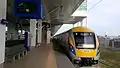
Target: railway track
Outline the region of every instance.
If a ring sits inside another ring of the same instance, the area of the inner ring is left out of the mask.
[[[110,68],[119,68],[120,66],[120,65],[112,62],[108,60],[106,60],[100,59],[99,62],[104,65]]]
[[[102,64],[106,66],[102,68],[119,68],[120,66],[120,65],[112,62],[108,60],[104,60],[100,59],[99,62],[99,64],[92,66],[89,66],[79,67],[79,65],[75,65],[74,64],[75,68],[101,68],[101,65],[100,64]]]
[[[115,68],[114,67],[106,63],[106,61],[102,60],[99,61],[99,62],[104,65],[111,68]]]

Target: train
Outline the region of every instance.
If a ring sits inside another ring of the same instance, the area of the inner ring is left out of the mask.
[[[57,35],[53,37],[53,38],[59,42],[60,43],[65,44],[63,45],[59,45],[62,46],[61,50],[64,49],[66,49],[68,54],[69,54],[69,56],[71,60],[74,64],[77,64],[81,66],[86,64],[87,65],[91,65],[98,64],[100,56],[100,51],[99,42],[97,36],[97,34],[92,30],[86,27],[81,26],[77,27],[74,27],[71,29],[67,31]]]

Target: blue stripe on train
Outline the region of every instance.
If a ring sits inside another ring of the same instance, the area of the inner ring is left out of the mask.
[[[70,52],[72,52],[75,56],[76,54],[76,53],[74,48],[70,43],[69,47]],[[71,45],[72,47],[71,49],[70,47]]]
[[[100,52],[100,47],[98,47],[96,57]]]

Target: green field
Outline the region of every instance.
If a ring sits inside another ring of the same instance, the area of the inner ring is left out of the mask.
[[[111,67],[112,65],[112,68],[120,68],[120,50],[113,50],[109,49],[101,48],[101,52],[100,57],[101,59],[106,61],[106,63],[110,65]],[[107,66],[106,65],[100,64],[101,68],[111,68]]]

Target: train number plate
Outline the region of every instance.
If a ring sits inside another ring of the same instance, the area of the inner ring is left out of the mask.
[[[84,52],[89,52],[89,50],[87,49],[85,49]]]

